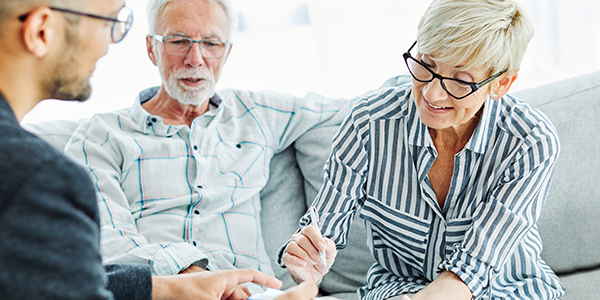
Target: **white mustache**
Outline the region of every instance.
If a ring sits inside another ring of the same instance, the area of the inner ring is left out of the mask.
[[[198,78],[205,79],[212,82],[213,81],[212,74],[209,72],[205,70],[197,69],[182,69],[174,72],[172,76],[177,79],[190,78]]]

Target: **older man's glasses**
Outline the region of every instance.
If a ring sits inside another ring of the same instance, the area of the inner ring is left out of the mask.
[[[506,71],[499,72],[484,80],[478,83],[472,82],[468,82],[452,78],[444,77],[432,71],[422,62],[412,57],[410,53],[416,44],[416,41],[403,56],[410,73],[414,79],[420,82],[432,82],[435,78],[439,79],[442,87],[448,94],[458,100],[465,98],[472,94],[482,87],[506,72]]]
[[[113,18],[92,14],[82,12],[63,8],[53,7],[49,7],[50,9],[55,11],[93,18],[107,21],[111,22],[111,38],[113,43],[117,43],[123,40],[131,28],[133,21],[133,12],[127,7],[122,7],[118,14],[116,18]],[[21,21],[25,21],[25,20],[29,14],[25,14],[18,17]]]
[[[155,34],[151,37],[163,43],[166,53],[175,56],[183,56],[188,53],[194,43],[199,43],[201,53],[204,58],[211,59],[217,59],[223,57],[228,45],[230,43],[214,39],[195,40],[187,37],[177,36],[163,36]]]

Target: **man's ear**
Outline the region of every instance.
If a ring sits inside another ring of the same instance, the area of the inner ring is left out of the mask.
[[[501,98],[507,93],[514,82],[517,78],[518,76],[518,72],[510,77],[506,76],[504,76],[499,80],[498,84],[494,89],[494,93],[497,97],[492,97],[492,99],[497,100]]]
[[[146,38],[147,53],[150,59],[153,63],[156,67],[157,66],[157,62],[156,55],[153,43],[153,38],[149,35],[147,35]]]
[[[53,17],[52,11],[47,7],[39,7],[29,13],[27,17],[23,22],[22,32],[21,32],[25,48],[36,57],[41,58],[47,55],[50,51],[53,42],[58,37],[56,29],[57,22],[55,17]]]

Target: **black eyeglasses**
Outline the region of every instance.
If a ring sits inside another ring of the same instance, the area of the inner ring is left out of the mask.
[[[113,43],[117,43],[123,40],[131,28],[133,21],[133,13],[130,8],[123,6],[117,15],[117,18],[113,18],[92,14],[82,12],[63,8],[53,7],[49,7],[51,10],[83,16],[98,19],[112,22],[111,29],[111,38]],[[19,21],[24,21],[28,17],[29,13],[19,16]]]
[[[229,42],[213,39],[208,39],[196,40],[182,36],[163,36],[155,34],[151,37],[163,43],[165,48],[166,53],[176,56],[183,56],[188,53],[194,43],[199,43],[201,53],[204,58],[211,59],[217,59],[223,56],[229,44]]]
[[[442,87],[448,94],[458,100],[465,98],[472,94],[482,87],[506,72],[506,70],[499,72],[484,80],[478,83],[472,82],[468,82],[453,78],[444,77],[432,71],[422,62],[412,57],[410,53],[417,43],[416,41],[403,56],[410,73],[414,79],[420,82],[432,82],[435,78],[439,79]]]

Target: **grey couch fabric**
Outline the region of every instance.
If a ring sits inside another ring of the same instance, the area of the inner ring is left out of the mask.
[[[561,278],[567,290],[563,299],[597,299],[600,295],[600,232],[600,189],[595,186],[600,176],[600,160],[597,156],[600,143],[600,72],[518,92],[514,94],[546,114],[557,128],[562,148],[557,168],[545,207],[538,224],[544,244],[542,256]],[[323,165],[329,154],[331,140],[337,131],[337,127],[322,127],[311,130],[298,139],[294,146],[276,155],[272,160],[270,179],[261,193],[262,205],[261,218],[265,247],[270,256],[276,276],[284,281],[284,288],[293,285],[285,269],[279,268],[275,261],[275,255],[279,247],[286,242],[297,228],[299,219],[316,195],[321,185]],[[356,289],[363,284],[364,277],[373,260],[366,246],[366,236],[362,220],[356,219],[352,226],[348,247],[339,252],[336,262],[321,284],[321,292],[326,295],[332,295],[341,299],[357,299]],[[42,137],[58,148],[62,148],[79,121],[59,121],[38,124],[23,124],[26,128]],[[396,86],[408,81],[410,77],[403,75],[388,80],[383,86]]]

